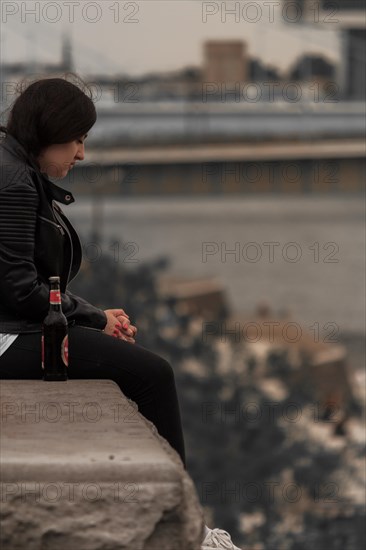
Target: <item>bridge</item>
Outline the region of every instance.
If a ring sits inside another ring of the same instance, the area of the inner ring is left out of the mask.
[[[193,102],[149,102],[116,104],[103,98],[97,105],[98,119],[88,138],[86,160],[70,172],[71,183],[78,192],[89,194],[96,190],[108,194],[139,195],[171,194],[284,193],[362,193],[365,176],[365,107],[358,103],[321,104],[311,103],[292,104],[286,103],[228,104]]]

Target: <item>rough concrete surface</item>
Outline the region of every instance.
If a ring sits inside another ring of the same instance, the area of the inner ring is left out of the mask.
[[[66,382],[48,382],[28,380],[14,381],[0,382],[1,404],[1,519],[0,542],[1,550],[125,550],[199,550],[203,529],[203,515],[193,483],[183,466],[179,456],[157,432],[156,427],[137,411],[137,405],[122,394],[117,384],[109,380],[70,380]]]

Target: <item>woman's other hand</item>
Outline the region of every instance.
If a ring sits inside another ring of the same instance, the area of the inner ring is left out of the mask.
[[[133,325],[131,323],[128,315],[125,312],[122,314],[117,315],[117,318],[120,324],[120,328],[119,329],[121,333],[125,338],[128,341],[135,343],[135,339],[134,339],[137,333],[137,328]]]
[[[134,338],[137,332],[137,328],[131,324],[128,316],[123,309],[109,309],[104,311],[107,317],[107,323],[103,331],[107,334],[132,343],[136,343]]]

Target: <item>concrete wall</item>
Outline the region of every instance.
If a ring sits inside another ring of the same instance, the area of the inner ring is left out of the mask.
[[[1,517],[0,546],[2,550],[120,550],[199,550],[203,529],[203,516],[193,482],[186,472],[178,455],[158,433],[154,425],[138,413],[136,404],[125,397],[115,383],[109,380],[73,380],[65,382],[48,382],[27,380],[15,381],[1,381]]]

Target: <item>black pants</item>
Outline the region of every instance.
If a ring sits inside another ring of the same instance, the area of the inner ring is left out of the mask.
[[[170,364],[163,358],[140,346],[107,335],[101,331],[80,326],[71,326],[69,330],[69,360],[68,375],[69,379],[109,379],[116,382],[125,396],[133,400],[138,406],[139,412],[154,424],[159,432],[179,454],[185,468],[186,467],[184,442],[174,373]],[[41,364],[41,333],[31,334],[20,334],[0,358],[0,379],[42,379],[43,375]]]

